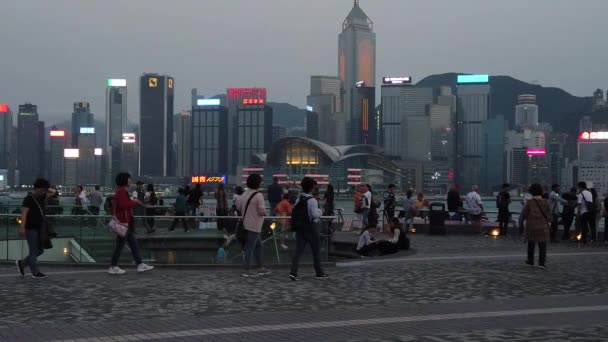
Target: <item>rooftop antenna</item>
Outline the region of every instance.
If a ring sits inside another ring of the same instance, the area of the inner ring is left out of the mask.
[[[359,0],[354,0],[354,6],[359,6]]]

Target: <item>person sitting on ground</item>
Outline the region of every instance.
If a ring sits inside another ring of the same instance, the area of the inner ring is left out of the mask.
[[[366,227],[362,231],[360,235],[358,243],[356,249],[357,253],[363,256],[368,256],[373,253],[373,251],[377,249],[377,245],[372,236],[372,232],[375,231],[376,227],[371,225]]]
[[[409,245],[406,241],[407,239],[405,233],[401,231],[400,227],[400,223],[398,218],[393,218],[389,224],[389,232],[390,234],[388,239],[378,241],[377,246],[380,251],[380,255],[384,255],[397,253],[399,249],[408,249]]]

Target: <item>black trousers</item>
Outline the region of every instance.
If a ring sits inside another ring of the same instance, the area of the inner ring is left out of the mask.
[[[324,274],[321,266],[320,249],[320,237],[318,227],[315,226],[311,229],[296,232],[296,250],[292,260],[291,269],[290,274],[297,276],[299,264],[299,260],[304,251],[307,244],[309,244],[311,248],[314,266],[316,275],[320,275]]]
[[[553,214],[552,216],[552,220],[550,232],[550,238],[551,242],[555,242],[558,229],[559,214]]]
[[[509,211],[501,210],[500,209],[498,216],[499,225],[500,235],[507,235],[508,231],[508,227],[510,222],[510,215]]]
[[[591,231],[592,239],[595,232],[595,220],[594,215],[591,214],[593,213],[586,212],[586,213],[579,215],[580,226],[582,238],[583,243],[584,242],[588,242],[589,236],[588,236],[590,231]]]
[[[539,242],[529,241],[528,244],[528,248],[527,252],[528,256],[528,262],[532,264],[534,263],[535,246],[538,242],[539,250],[539,266],[544,266],[546,261],[546,253],[547,243],[545,242]]]
[[[172,231],[174,230],[179,220],[180,221],[181,221],[182,226],[186,232],[187,231],[189,230],[188,225],[188,223],[185,217],[183,218],[174,218],[169,230]],[[185,216],[186,213],[184,212],[177,212],[176,211],[175,216]]]
[[[562,240],[569,240],[570,238],[570,229],[574,220],[574,215],[572,214],[563,214],[562,217],[562,222],[564,230],[562,238]]]

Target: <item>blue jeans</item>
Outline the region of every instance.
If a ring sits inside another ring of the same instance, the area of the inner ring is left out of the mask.
[[[262,261],[262,245],[260,233],[253,232],[251,231],[247,231],[247,237],[245,253],[245,268],[248,272],[250,270],[251,262],[252,257],[255,256],[257,265],[260,269],[263,266]]]
[[[370,209],[368,208],[364,208],[361,213],[362,219],[362,229],[368,228],[367,227],[369,223],[368,218],[369,220],[369,215]]]
[[[43,254],[44,251],[41,244],[40,233],[39,231],[30,229],[26,229],[26,238],[28,246],[29,252],[28,256],[23,260],[24,266],[28,266],[33,274],[39,273],[38,265],[37,261],[37,257]]]

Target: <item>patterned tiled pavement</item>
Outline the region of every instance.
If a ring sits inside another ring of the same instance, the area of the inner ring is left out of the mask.
[[[42,282],[15,276],[13,267],[0,266],[0,341],[47,341],[82,338],[86,341],[152,340],[163,341],[462,341],[608,341],[608,248],[562,244],[550,245],[547,271],[523,266],[524,243],[515,239],[498,239],[475,236],[450,236],[442,237],[412,236],[412,244],[417,253],[385,259],[367,259],[342,263],[327,270],[332,276],[328,281],[314,281],[309,268],[302,270],[303,281],[292,283],[286,277],[287,269],[275,269],[272,275],[262,278],[242,279],[237,269],[180,270],[161,268],[146,274],[136,274],[131,267],[125,276],[111,278],[100,269],[58,268],[42,267],[51,276]]]

